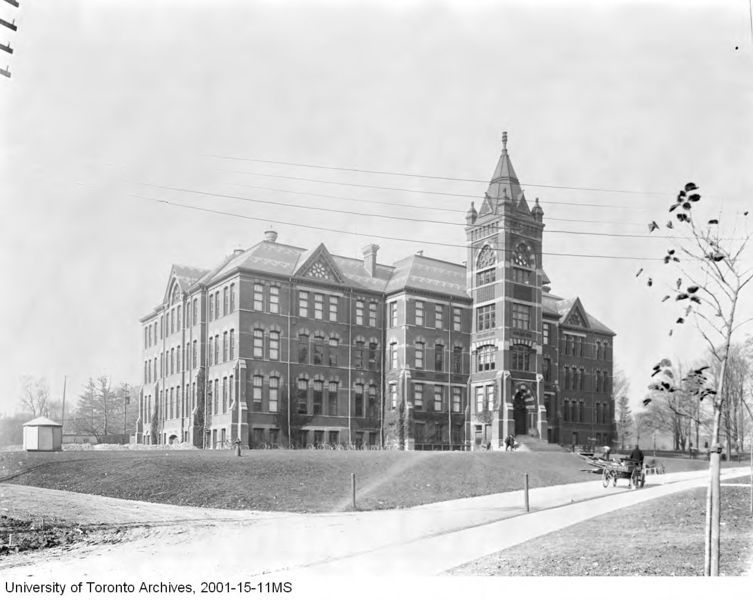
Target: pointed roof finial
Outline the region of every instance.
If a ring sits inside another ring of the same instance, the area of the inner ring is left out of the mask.
[[[503,131],[502,134],[502,138],[503,150],[506,151],[507,149],[507,131]]]

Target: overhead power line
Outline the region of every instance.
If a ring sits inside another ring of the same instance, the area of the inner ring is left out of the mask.
[[[466,194],[413,189],[409,188],[404,188],[351,183],[300,177],[288,175],[277,175],[248,171],[229,171],[232,173],[259,176],[280,179],[293,180],[314,183],[322,183],[342,186],[373,189],[432,195],[454,197],[471,198],[476,200],[480,199],[478,194]],[[547,204],[557,204],[575,206],[585,206],[593,208],[616,208],[634,210],[644,210],[639,208],[629,206],[606,204],[598,204],[582,203],[559,201],[548,201]]]
[[[368,174],[384,175],[435,180],[489,184],[489,179],[462,178],[394,171],[373,170],[358,168],[332,166],[293,162],[241,157],[213,154],[209,154],[210,157],[220,159],[290,166]],[[520,182],[520,186],[554,189],[561,189],[581,191],[616,193],[639,195],[665,195],[665,192],[651,192],[632,190],[592,187],[569,186],[548,184],[537,184],[525,182]]]
[[[284,193],[297,195],[339,200],[359,203],[392,206],[397,206],[403,208],[412,208],[416,209],[438,211],[460,214],[465,214],[468,210],[447,208],[414,204],[408,204],[400,202],[391,202],[378,200],[362,199],[352,197],[299,191],[280,188],[239,183],[226,183],[223,185],[230,185],[239,187]],[[582,223],[599,224],[631,225],[645,227],[645,223],[600,220],[580,219],[571,219],[551,216],[547,214],[545,221],[556,221]],[[544,206],[549,206],[547,202]]]
[[[438,224],[456,227],[465,227],[464,223],[391,215],[385,215],[314,206],[258,199],[242,196],[218,193],[186,188],[144,183],[142,185],[159,189],[211,197],[229,199],[292,208],[366,217],[372,217],[391,220]],[[599,232],[585,232],[566,230],[548,229],[546,233],[622,238],[676,239],[671,236],[628,234]]]
[[[424,240],[417,240],[413,238],[406,238],[373,233],[364,234],[348,230],[338,229],[274,219],[256,217],[225,211],[194,206],[131,193],[130,196],[170,206],[206,213],[266,223],[275,223],[288,226],[336,233],[354,236],[414,243],[420,245],[429,245],[459,248],[466,248],[467,244],[457,244]],[[623,255],[608,255],[564,253],[542,252],[546,256],[553,256],[583,258],[595,258],[621,260],[631,260],[658,261],[663,260],[658,258],[627,256]]]

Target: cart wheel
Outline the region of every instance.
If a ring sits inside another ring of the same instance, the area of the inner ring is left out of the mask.
[[[610,479],[610,475],[609,471],[605,469],[603,472],[602,477],[602,484],[605,489],[609,486]]]

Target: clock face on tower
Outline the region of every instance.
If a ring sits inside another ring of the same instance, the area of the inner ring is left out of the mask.
[[[520,267],[531,268],[533,267],[534,259],[533,253],[528,245],[523,242],[516,244],[512,254],[512,260],[513,264]]]

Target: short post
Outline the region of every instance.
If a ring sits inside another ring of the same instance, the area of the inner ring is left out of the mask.
[[[529,501],[529,482],[528,473],[524,473],[524,496],[525,508],[526,512],[530,512]]]
[[[351,473],[351,479],[352,501],[352,508],[355,512],[357,510],[356,501],[356,477],[355,473]]]
[[[240,458],[241,454],[241,443],[242,443],[240,439],[236,439],[234,443],[235,449],[235,456]]]

